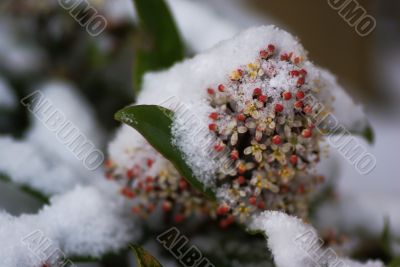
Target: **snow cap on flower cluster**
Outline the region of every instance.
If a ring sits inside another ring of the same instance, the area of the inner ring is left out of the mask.
[[[42,266],[50,256],[50,261],[58,257],[84,256],[99,257],[105,253],[118,250],[124,247],[135,238],[138,238],[138,233],[133,229],[132,218],[126,215],[122,199],[115,195],[116,185],[104,182],[98,186],[86,187],[78,187],[67,193],[52,198],[50,205],[46,206],[35,215],[23,215],[15,217],[4,212],[0,213],[0,237],[2,241],[0,247],[1,267],[14,267],[18,266],[33,267]]]
[[[320,249],[321,245],[317,232],[312,226],[304,223],[299,219],[281,212],[273,211],[266,211],[254,218],[249,227],[252,231],[263,231],[267,237],[268,247],[272,253],[277,267],[311,267],[316,265],[334,267],[332,266],[355,267],[384,267],[383,263],[379,261],[369,261],[363,264],[349,259],[341,258],[332,250],[328,248],[324,249]]]
[[[177,145],[184,153],[189,164],[197,176],[208,182],[218,163],[213,161],[207,156],[207,152],[201,147],[208,138],[209,133],[205,132],[202,136],[198,134],[199,127],[207,126],[211,109],[207,100],[207,88],[216,88],[228,79],[230,73],[240,67],[255,61],[259,55],[260,51],[266,48],[270,44],[274,44],[280,52],[292,53],[301,59],[302,65],[307,71],[308,83],[319,89],[319,100],[324,104],[331,106],[335,96],[340,99],[335,103],[333,113],[339,121],[344,121],[347,127],[356,124],[360,127],[364,127],[367,123],[359,107],[355,113],[350,109],[354,106],[352,100],[336,82],[335,78],[328,72],[317,67],[307,59],[307,54],[297,39],[290,34],[273,26],[262,26],[249,29],[228,40],[222,42],[207,51],[192,58],[177,64],[168,70],[160,72],[148,73],[144,78],[143,89],[138,98],[138,104],[159,104],[171,109],[171,97],[180,102],[185,113],[194,114],[194,121],[188,123],[201,125],[197,127],[177,127],[174,132]],[[282,72],[270,80],[269,85],[276,88],[275,90],[266,89],[269,96],[279,95],[285,87],[293,81],[289,77],[289,73]],[[177,114],[177,119],[181,116],[188,116],[188,114]],[[346,107],[340,106],[340,102],[346,102]],[[193,141],[192,136],[196,136],[197,142]]]

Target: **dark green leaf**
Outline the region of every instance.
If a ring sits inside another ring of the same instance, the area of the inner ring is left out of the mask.
[[[138,49],[136,57],[134,79],[137,90],[139,90],[144,72],[152,70],[156,70],[169,67],[176,62],[184,58],[184,47],[176,25],[169,9],[164,0],[133,0],[139,17],[141,29],[144,35],[143,38],[142,48]]]
[[[131,248],[135,253],[138,267],[162,267],[162,265],[150,254],[142,248],[140,246],[132,245]]]
[[[134,128],[160,153],[171,162],[180,173],[193,187],[199,190],[212,199],[216,198],[210,189],[206,189],[204,185],[195,177],[190,167],[186,163],[181,152],[172,142],[172,136],[171,127],[174,114],[172,111],[162,107],[154,105],[138,105],[127,107],[119,111],[115,115],[115,119],[128,125]]]
[[[384,251],[386,255],[391,255],[391,246],[392,238],[391,240],[392,234],[390,228],[390,222],[388,217],[386,217],[385,220],[384,227],[381,234],[381,244]]]
[[[375,141],[375,137],[373,129],[369,124],[368,127],[362,132],[361,136],[365,138],[370,144],[373,144]]]

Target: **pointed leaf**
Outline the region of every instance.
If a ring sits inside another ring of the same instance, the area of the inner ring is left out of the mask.
[[[162,265],[150,254],[141,247],[136,245],[132,245],[131,248],[135,253],[138,267],[162,267]]]
[[[369,124],[360,135],[365,139],[366,139],[366,142],[367,140],[369,144],[373,144],[375,141],[375,135],[373,129]]]
[[[172,15],[166,3],[162,0],[133,0],[139,17],[141,29],[143,32],[143,49],[138,49],[136,57],[135,66],[134,79],[137,91],[140,87],[142,79],[144,73],[151,70],[156,70],[169,67],[176,62],[184,58],[184,47],[178,30]]]
[[[213,199],[215,198],[214,194],[210,189],[206,189],[200,180],[196,178],[191,169],[187,164],[183,157],[183,153],[172,143],[173,137],[171,129],[174,114],[172,111],[157,105],[137,105],[124,108],[115,114],[115,119],[128,125],[134,128],[161,154],[172,163],[184,178],[195,188],[199,190],[209,197]]]

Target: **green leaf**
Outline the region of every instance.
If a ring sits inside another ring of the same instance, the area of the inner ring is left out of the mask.
[[[392,240],[392,235],[390,227],[390,221],[388,217],[385,217],[384,222],[384,227],[381,234],[380,240],[380,244],[382,248],[384,254],[388,259],[392,258],[392,252],[391,248]]]
[[[188,182],[192,186],[202,192],[211,199],[215,199],[214,193],[210,189],[206,189],[200,180],[196,178],[191,169],[185,161],[181,152],[172,142],[173,137],[171,131],[172,121],[174,114],[171,110],[155,105],[137,105],[124,108],[115,114],[115,119],[128,125],[136,129],[152,146],[168,160],[172,163],[179,172]]]
[[[366,142],[367,140],[369,144],[373,144],[375,141],[375,135],[373,129],[369,124],[364,130],[364,131],[361,132],[361,136],[366,139]]]
[[[138,267],[162,267],[162,265],[150,254],[142,248],[141,247],[136,245],[132,245],[131,248],[135,253]]]
[[[140,25],[144,35],[143,38],[142,48],[138,49],[135,59],[134,74],[134,80],[137,90],[139,90],[144,73],[151,70],[157,70],[169,67],[176,62],[182,60],[184,56],[184,46],[170,10],[164,0],[133,0],[139,17]]]

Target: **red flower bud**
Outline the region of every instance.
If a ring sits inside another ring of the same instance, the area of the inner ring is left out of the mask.
[[[287,91],[285,91],[282,95],[284,100],[289,100],[293,97],[292,96],[291,92]]]
[[[278,135],[276,135],[272,138],[272,142],[277,145],[279,145],[281,142],[281,137]]]
[[[282,112],[284,108],[282,104],[277,103],[276,105],[275,103],[275,111],[278,112]]]

